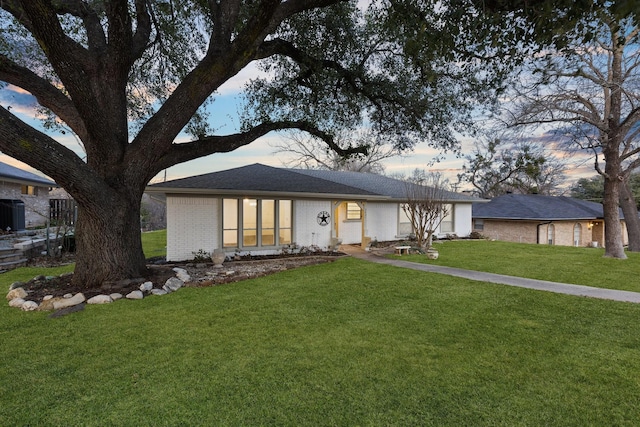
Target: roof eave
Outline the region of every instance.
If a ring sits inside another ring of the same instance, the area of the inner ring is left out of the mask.
[[[173,196],[183,195],[196,196],[233,196],[248,197],[252,196],[259,197],[286,198],[294,198],[298,199],[303,198],[326,199],[371,200],[382,201],[388,201],[391,199],[387,196],[373,195],[347,194],[335,193],[318,193],[296,192],[266,191],[250,190],[214,189],[181,188],[159,187],[147,187],[146,192],[151,193],[162,193]]]
[[[472,217],[477,219],[496,220],[530,221],[567,221],[590,220],[601,220],[604,218],[596,216],[583,217],[561,218],[538,218],[516,217],[510,217],[482,216],[472,215]]]
[[[36,186],[43,187],[59,187],[59,185],[52,181],[50,182],[33,180],[13,177],[3,176],[0,175],[0,181],[18,184],[23,184]]]

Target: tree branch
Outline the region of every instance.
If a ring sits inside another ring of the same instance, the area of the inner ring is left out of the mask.
[[[103,183],[75,153],[50,137],[23,122],[4,108],[0,107],[0,150],[9,155],[34,167],[52,178],[78,200],[86,199],[92,193],[87,189],[94,188],[100,188],[107,191]]]
[[[210,136],[186,143],[172,144],[171,148],[157,160],[158,166],[151,176],[170,166],[211,154],[229,152],[249,144],[272,131],[291,129],[300,129],[321,139],[334,151],[340,155],[345,156],[361,153],[366,154],[367,148],[362,146],[341,148],[335,141],[333,136],[319,129],[309,122],[292,122],[284,121],[265,123],[256,126],[245,132],[222,136]]]
[[[101,23],[100,18],[95,8],[98,5],[94,3],[90,8],[87,3],[80,0],[59,0],[53,4],[57,14],[68,14],[82,19],[85,29],[87,33],[89,48],[95,51],[101,51],[106,48],[107,43]]]
[[[136,30],[132,40],[131,51],[131,60],[132,62],[141,57],[148,45],[151,34],[152,24],[151,16],[147,6],[147,0],[135,0],[136,16]]]
[[[72,101],[61,91],[49,82],[28,69],[18,65],[3,55],[0,55],[0,80],[7,82],[23,89],[35,96],[39,104],[51,110],[66,123],[81,140],[86,136],[86,129]]]

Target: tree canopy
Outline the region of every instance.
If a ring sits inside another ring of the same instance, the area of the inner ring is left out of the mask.
[[[558,192],[560,186],[564,181],[565,162],[550,155],[542,146],[496,139],[485,141],[477,140],[474,153],[465,156],[466,161],[459,179],[473,185],[475,193],[484,198],[493,198],[507,193],[530,194],[541,194],[550,195]]]
[[[140,199],[148,180],[167,167],[206,155],[235,150],[274,130],[299,129],[319,138],[340,155],[364,151],[364,147],[340,146],[333,137],[337,130],[365,126],[384,136],[398,149],[410,149],[417,140],[426,140],[439,149],[457,150],[453,132],[468,129],[476,106],[491,107],[503,87],[503,79],[513,62],[531,52],[529,42],[537,38],[526,20],[537,7],[546,11],[549,1],[532,0],[524,9],[516,4],[448,0],[441,2],[410,0],[373,2],[361,9],[355,1],[321,0],[223,0],[8,0],[0,2],[0,81],[31,93],[48,117],[47,125],[62,123],[80,139],[87,155],[83,159],[49,136],[23,122],[7,108],[0,108],[0,150],[52,176],[79,204],[78,253],[74,280],[88,284],[144,275],[145,263],[139,236]],[[245,92],[248,109],[239,117],[242,127],[238,132],[224,134],[208,126],[206,106],[225,82],[253,63],[268,71],[270,79],[256,79]],[[554,10],[580,11],[563,0]],[[175,142],[181,131],[192,135],[190,142]],[[550,16],[572,18],[570,12]]]

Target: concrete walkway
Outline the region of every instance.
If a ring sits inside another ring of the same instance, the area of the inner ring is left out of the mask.
[[[479,281],[545,291],[571,295],[635,303],[640,303],[640,293],[636,292],[624,291],[561,283],[510,276],[435,265],[410,262],[397,259],[390,259],[383,256],[387,253],[368,252],[352,245],[341,245],[340,250],[345,253],[356,258],[378,263],[416,270],[444,274]]]

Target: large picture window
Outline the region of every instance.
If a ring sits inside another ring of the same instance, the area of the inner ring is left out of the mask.
[[[290,244],[292,240],[292,200],[259,199],[246,198],[244,199],[223,199],[223,222],[222,226],[223,248],[245,248],[266,247]]]

